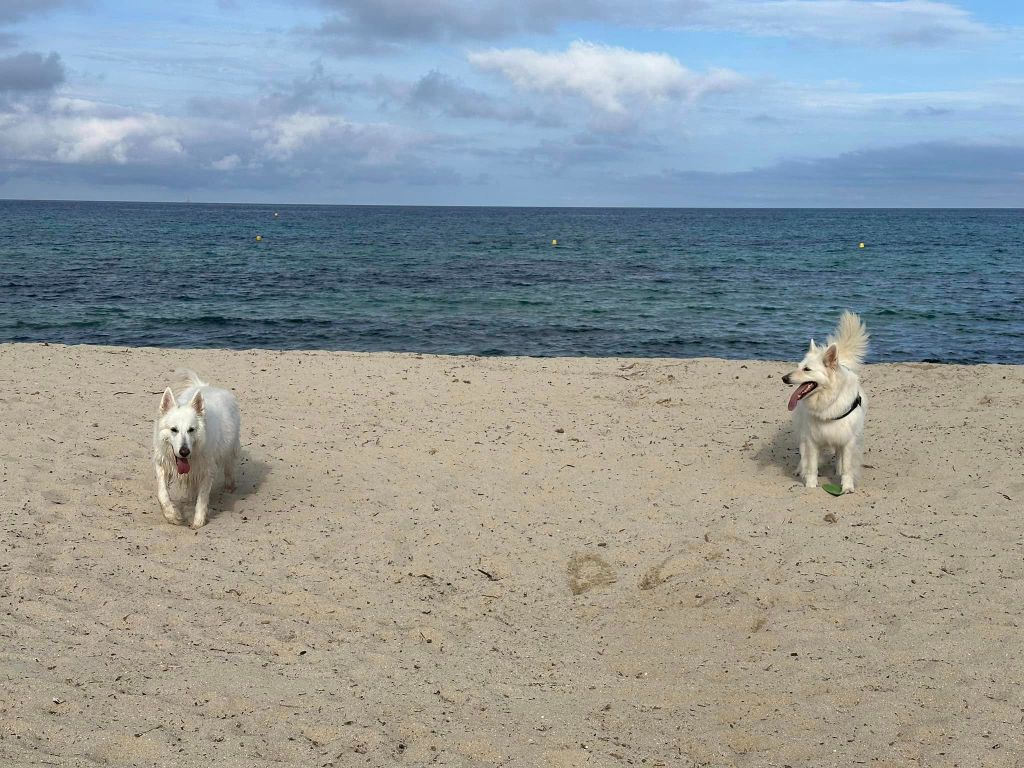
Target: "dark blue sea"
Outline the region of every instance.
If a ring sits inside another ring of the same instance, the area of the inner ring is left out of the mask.
[[[869,360],[1024,363],[1024,212],[1018,210],[628,209],[297,206],[0,201],[0,341],[191,347],[413,351],[445,354],[717,357],[795,360],[802,355],[809,335],[822,340],[845,307],[861,313],[872,335]]]

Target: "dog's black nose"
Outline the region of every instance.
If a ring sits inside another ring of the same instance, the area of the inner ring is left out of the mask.
[[[788,375],[783,376],[782,379],[783,383],[787,384],[787,385],[791,384],[790,377],[789,373]]]
[[[184,458],[189,456],[191,450],[187,447],[184,446],[180,448],[179,453],[180,457]]]

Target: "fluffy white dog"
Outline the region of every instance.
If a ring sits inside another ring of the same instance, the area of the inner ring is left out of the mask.
[[[835,453],[843,493],[853,492],[860,469],[866,408],[866,401],[857,372],[866,352],[869,336],[863,323],[857,315],[847,311],[841,315],[835,335],[828,338],[825,346],[816,345],[812,338],[808,351],[798,368],[782,377],[785,384],[798,384],[790,397],[788,408],[793,411],[800,442],[800,460],[799,473],[808,488],[816,487],[818,480],[819,452],[823,448],[831,448]]]
[[[235,489],[234,474],[240,449],[240,410],[232,392],[211,386],[192,371],[184,371],[191,384],[175,398],[170,387],[165,390],[154,426],[153,447],[153,460],[158,482],[158,497],[165,519],[174,524],[182,524],[187,521],[174,505],[169,492],[172,483],[181,488],[188,499],[196,501],[191,525],[194,530],[206,523],[210,494],[219,475],[223,476],[224,489],[231,493]]]

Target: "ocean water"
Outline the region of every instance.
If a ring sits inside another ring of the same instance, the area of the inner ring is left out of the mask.
[[[419,351],[446,354],[718,357],[799,360],[811,335],[822,341],[844,307],[861,313],[872,335],[869,361],[1024,362],[1024,212],[1016,210],[626,209],[295,206],[0,201],[0,342],[20,341],[185,347]]]

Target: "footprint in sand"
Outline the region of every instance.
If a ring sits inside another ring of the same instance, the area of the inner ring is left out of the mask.
[[[617,578],[613,567],[603,559],[595,555],[587,554],[575,554],[569,560],[567,568],[569,580],[569,587],[574,595],[579,595],[600,586],[604,586],[614,583]]]
[[[656,588],[668,581],[675,578],[691,575],[699,570],[702,564],[720,558],[720,552],[712,550],[703,554],[691,551],[678,553],[669,556],[646,571],[639,582],[639,588],[646,591]]]

